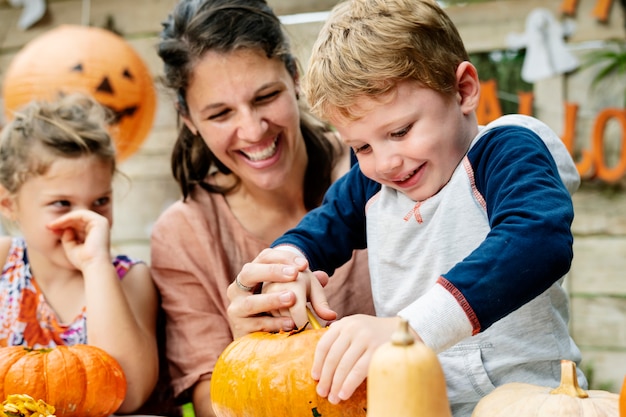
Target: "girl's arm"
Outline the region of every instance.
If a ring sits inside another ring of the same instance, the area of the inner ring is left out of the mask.
[[[110,257],[110,230],[108,220],[95,212],[87,210],[77,210],[64,215],[48,226],[53,229],[62,230],[61,240],[67,256],[71,263],[82,272],[85,286],[85,300],[87,315],[87,339],[89,344],[102,348],[115,358],[123,368],[128,384],[126,397],[118,411],[124,413],[132,412],[144,403],[154,388],[158,375],[158,361],[155,328],[156,324],[157,294],[147,266],[143,264],[133,265],[122,281],[118,276]]]

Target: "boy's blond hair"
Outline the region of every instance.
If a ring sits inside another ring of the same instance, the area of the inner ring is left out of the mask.
[[[313,49],[303,87],[304,92],[313,112],[321,118],[333,117],[354,120],[361,116],[354,104],[359,97],[379,98],[394,88],[398,81],[414,80],[426,87],[450,96],[456,92],[456,68],[464,61],[468,61],[469,57],[456,27],[444,11],[432,0],[348,0],[336,5],[319,35]]]

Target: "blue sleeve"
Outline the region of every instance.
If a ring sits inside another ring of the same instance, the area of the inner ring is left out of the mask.
[[[367,201],[380,190],[381,186],[363,175],[357,163],[351,170],[331,185],[326,194],[321,206],[309,212],[296,227],[288,231],[272,243],[272,247],[283,244],[294,246],[304,253],[308,260],[312,270],[322,270],[332,275],[335,269],[347,262],[352,256],[353,250],[366,248],[365,217],[365,209]]]
[[[568,272],[573,257],[571,224],[574,216],[573,204],[570,195],[561,180],[555,161],[542,139],[528,129],[509,126],[495,129],[486,135],[470,150],[468,157],[474,169],[476,187],[485,200],[488,218],[491,229],[483,243],[466,258],[445,274],[444,278],[460,291],[471,307],[480,325],[479,331],[483,331],[495,322],[539,295]]]

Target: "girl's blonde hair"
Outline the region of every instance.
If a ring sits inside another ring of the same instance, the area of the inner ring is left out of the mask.
[[[399,81],[413,80],[426,87],[449,96],[456,92],[456,70],[459,64],[470,59],[456,27],[444,11],[432,0],[348,0],[336,5],[322,29],[314,46],[303,85],[303,90],[314,114],[322,118],[335,117],[353,120],[362,117],[354,105],[359,97],[379,99],[394,88]]]
[[[108,124],[111,119],[111,114],[93,98],[82,94],[61,95],[56,101],[32,101],[17,112],[14,118],[0,131],[0,184],[11,194],[16,193],[27,179],[46,173],[52,162],[59,157],[72,158],[94,155],[111,164],[112,172],[116,172],[115,151]]]

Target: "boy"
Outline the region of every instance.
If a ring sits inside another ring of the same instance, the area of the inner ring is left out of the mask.
[[[331,272],[350,258],[353,249],[368,247],[376,317],[363,315],[349,316],[332,323],[316,348],[312,376],[318,380],[318,393],[333,402],[346,400],[366,377],[372,352],[394,332],[400,315],[408,320],[415,336],[437,352],[446,376],[450,403],[455,417],[470,416],[478,400],[499,385],[510,382],[526,382],[544,386],[559,386],[560,359],[580,360],[580,353],[568,332],[568,300],[560,282],[571,266],[573,208],[570,194],[576,190],[580,181],[574,163],[557,135],[536,119],[518,115],[506,116],[484,127],[478,125],[475,112],[479,99],[479,79],[453,23],[434,1],[423,0],[349,0],[335,7],[315,44],[306,78],[305,93],[313,111],[334,124],[343,141],[355,151],[359,164],[329,189],[323,206],[309,213],[298,226],[273,242],[274,252],[266,251],[236,279],[247,287],[259,281],[280,281],[269,273],[261,278],[259,265],[286,258],[284,248],[305,255],[311,269]],[[293,283],[264,284],[264,293],[290,286],[299,297],[316,289],[314,277],[307,270]],[[331,317],[317,299],[312,305],[323,318]],[[587,385],[584,376],[579,372],[580,385]]]

